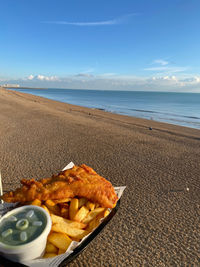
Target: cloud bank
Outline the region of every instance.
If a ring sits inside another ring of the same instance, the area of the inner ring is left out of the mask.
[[[48,75],[41,73],[36,75],[30,74],[28,76],[17,79],[12,79],[0,78],[0,83],[3,84],[8,83],[19,84],[23,87],[34,87],[57,88],[83,89],[110,90],[127,90],[150,91],[157,91],[186,92],[200,92],[200,74],[186,74],[185,70],[190,68],[189,67],[175,66],[165,59],[160,58],[152,61],[147,68],[142,69],[143,76],[129,75],[125,75],[114,73],[108,73],[95,74],[94,68],[89,68],[82,72],[64,76]],[[147,73],[147,75],[143,74]]]
[[[49,76],[42,74],[34,75],[30,74],[30,75],[24,78],[18,79],[0,79],[0,83],[4,84],[9,83],[20,84],[20,86],[34,87],[57,88],[82,89],[117,90],[127,90],[150,91],[160,91],[183,92],[200,92],[200,74],[192,76],[191,75],[185,76],[187,75],[180,76],[170,75],[160,76],[142,77],[131,75],[120,75],[113,73],[105,73],[97,75],[86,73],[77,73],[79,74],[70,75],[63,77],[58,77],[54,75]]]

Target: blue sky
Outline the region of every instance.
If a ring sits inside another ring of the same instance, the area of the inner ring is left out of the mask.
[[[94,89],[179,91],[200,92],[200,55],[199,51],[200,43],[200,18],[199,14],[200,6],[200,0],[114,0],[75,0],[71,1],[61,0],[1,0],[0,33],[0,84],[9,83],[18,83],[23,86]]]

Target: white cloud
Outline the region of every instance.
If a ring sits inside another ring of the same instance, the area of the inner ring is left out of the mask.
[[[168,61],[161,59],[156,59],[158,60],[154,60],[153,63],[154,64],[159,64],[163,66],[167,65],[170,63]]]
[[[33,81],[37,80],[44,81],[57,81],[59,80],[57,76],[47,76],[39,74],[40,75],[35,76],[31,74],[32,75],[30,75],[26,78],[23,80],[28,80]]]
[[[194,77],[189,77],[184,79],[184,81],[185,83],[196,84],[200,83],[200,76],[192,76]]]
[[[43,81],[58,81],[58,78],[55,76],[51,76],[37,75],[36,79]]]
[[[192,81],[190,82],[196,83],[200,83],[200,76],[194,76]]]
[[[98,26],[113,25],[122,24],[128,22],[128,20],[132,17],[139,14],[135,13],[132,13],[130,14],[129,14],[116,18],[110,20],[94,21],[85,22],[81,21],[72,22],[68,21],[44,21],[41,23],[50,24],[66,25],[79,26]]]
[[[152,77],[152,80],[155,81],[163,81],[161,80],[168,81],[176,81],[177,83],[178,80],[176,76],[172,75],[173,76],[169,76],[157,77]]]
[[[114,77],[118,74],[114,73],[102,73],[104,74],[101,74],[98,76],[103,78],[106,77],[110,78],[108,77]]]
[[[77,77],[84,77],[89,78],[93,77],[93,75],[89,73],[80,73],[75,76]]]
[[[66,25],[81,26],[98,26],[109,25],[113,25],[118,24],[118,21],[115,19],[111,20],[104,21],[92,22],[75,22],[59,21],[48,21],[43,23],[54,24]]]
[[[35,77],[31,74],[32,75],[29,75],[27,79],[29,80],[33,80],[34,78]]]
[[[194,77],[195,81],[198,83],[200,83],[200,77],[196,77],[198,76]]]
[[[167,61],[163,59],[156,59],[149,65],[155,65],[153,66],[147,67],[142,70],[146,70],[145,71],[157,72],[157,74],[159,73],[163,75],[173,75],[173,73],[185,72],[185,71],[189,69],[189,67],[182,66],[178,66],[172,65]]]
[[[145,71],[157,71],[161,72],[172,73],[183,72],[189,69],[188,67],[171,66],[157,66],[159,67],[154,67],[144,68]]]

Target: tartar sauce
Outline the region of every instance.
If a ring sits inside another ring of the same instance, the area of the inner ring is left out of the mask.
[[[0,242],[1,242],[7,245],[16,246],[25,244],[30,242],[37,238],[43,231],[45,229],[47,222],[47,220],[44,214],[37,209],[36,208],[35,210],[33,206],[30,206],[23,210],[24,211],[19,211],[7,217],[0,222]]]

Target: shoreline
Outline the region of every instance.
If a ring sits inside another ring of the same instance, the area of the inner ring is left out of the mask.
[[[198,266],[200,246],[199,237],[200,179],[199,181],[200,166],[198,160],[200,154],[199,141],[200,143],[199,130],[191,128],[115,114],[109,112],[72,105],[29,94],[4,89],[0,89],[0,162],[4,192],[19,187],[19,179],[50,177],[53,173],[57,173],[72,160],[76,164],[84,163],[92,167],[101,175],[107,178],[115,186],[127,185],[126,189],[122,197],[119,211],[105,228],[80,256],[68,266],[122,266],[174,266],[191,265]]]
[[[172,125],[184,127],[193,129],[200,130],[199,126],[198,125],[194,125],[194,122],[186,121],[182,121],[182,123],[178,123],[178,119],[175,124],[170,122],[171,120],[175,120],[171,118],[173,117],[159,118],[161,119],[151,117],[151,119],[147,117],[147,118],[140,116],[129,114],[129,112],[124,113],[124,114],[118,111],[112,111],[108,109],[99,107],[90,107],[84,106],[77,104],[72,104],[64,101],[58,100],[54,100],[54,99],[43,96],[40,97],[42,97],[49,100],[56,101],[62,103],[64,103],[82,108],[86,108],[94,110],[95,109],[104,111],[109,113],[118,115],[132,117],[130,118],[137,119],[148,120],[151,125],[152,120],[153,122],[164,123],[170,125]],[[160,112],[152,111],[135,109],[135,111],[141,112],[143,111],[144,112],[156,114]],[[191,116],[183,116],[184,118],[197,119],[197,117]],[[29,94],[33,96],[37,96],[37,95],[30,93],[23,92],[21,93]],[[20,92],[16,90],[8,89],[12,91],[18,92]],[[178,115],[171,114],[171,116],[176,116]],[[31,88],[34,89],[42,89],[40,88]],[[69,90],[71,89],[66,89]]]

